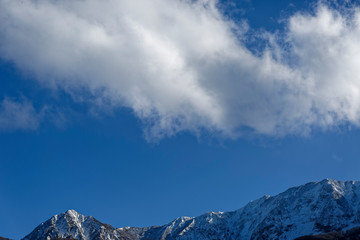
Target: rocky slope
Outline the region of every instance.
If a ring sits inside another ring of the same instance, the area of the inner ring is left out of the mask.
[[[175,239],[179,240],[226,239],[258,239],[292,239],[301,236],[349,229],[360,225],[360,182],[354,181],[344,182],[326,179],[320,182],[314,182],[290,189],[276,196],[265,196],[248,204],[239,210],[231,212],[212,212],[196,217],[180,217],[168,224],[159,227],[137,228],[131,227],[115,229],[109,225],[101,223],[92,217],[85,217],[72,210],[55,216],[38,226],[34,231],[24,238],[24,240],[39,240],[55,238],[76,238],[82,240],[116,240],[120,239],[131,240],[156,239],[160,240]]]

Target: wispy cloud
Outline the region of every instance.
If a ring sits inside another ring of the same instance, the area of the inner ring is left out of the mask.
[[[0,130],[4,131],[25,130],[34,130],[38,128],[42,118],[42,113],[38,113],[33,106],[28,100],[18,101],[12,101],[11,99],[5,98],[0,104]]]
[[[108,107],[129,107],[144,121],[149,138],[159,138],[185,130],[195,132],[204,129],[229,137],[240,137],[244,131],[275,136],[291,134],[307,134],[314,128],[326,129],[346,123],[360,125],[360,11],[356,7],[350,12],[338,11],[321,2],[313,14],[298,13],[289,18],[287,30],[276,37],[269,33],[269,47],[259,55],[255,55],[245,46],[246,36],[239,36],[246,31],[246,26],[238,26],[223,17],[214,0],[185,1],[175,0],[130,1],[120,0],[70,0],[59,1],[41,0],[2,0],[0,4],[0,53],[3,59],[12,61],[20,68],[36,76],[40,83],[52,88],[61,88],[82,101],[88,101],[83,93],[85,88],[92,95],[91,102]]]

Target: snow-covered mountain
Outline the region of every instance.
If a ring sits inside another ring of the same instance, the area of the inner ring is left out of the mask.
[[[313,182],[297,187],[293,187],[282,193],[275,196],[265,196],[249,203],[244,207],[234,212],[210,212],[197,217],[181,217],[176,219],[168,224],[158,227],[139,228],[129,227],[116,229],[107,224],[103,224],[92,217],[85,217],[72,210],[53,217],[39,226],[22,240],[46,240],[54,238],[75,238],[81,240],[143,240],[147,239],[160,240],[177,239],[175,240],[239,239],[243,240],[258,239],[270,240],[275,239],[293,239],[300,236],[349,229],[360,225],[360,181],[349,181],[345,182],[327,179],[320,182]]]
[[[52,218],[41,224],[32,232],[23,239],[26,240],[49,240],[55,238],[72,238],[82,240],[93,240],[97,239],[106,240],[117,240],[122,239],[118,237],[119,233],[111,226],[107,224],[103,224],[92,217],[86,217],[80,214],[73,210],[68,210],[67,212],[57,215],[53,216]]]

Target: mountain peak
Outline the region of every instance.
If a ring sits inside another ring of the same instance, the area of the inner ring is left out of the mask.
[[[345,183],[345,181],[339,181],[339,180],[332,179],[326,178],[319,182],[321,184],[335,185],[339,186],[340,185],[344,185]],[[347,182],[355,182],[353,181],[346,181]]]
[[[360,181],[353,181],[355,180],[349,181],[342,181],[330,179],[325,179],[320,182],[319,183],[324,191],[328,191],[329,194],[332,194],[333,198],[337,199],[342,198],[346,198],[346,199],[354,197],[353,194],[359,191],[360,191]]]
[[[334,179],[326,178],[318,182],[313,182],[316,183],[326,184],[335,185],[345,185],[349,184],[352,185],[360,183],[358,182],[360,181],[353,180],[343,181]]]
[[[65,214],[70,215],[76,216],[80,214],[79,213],[73,209],[70,209],[66,211]]]
[[[59,238],[72,238],[80,240],[105,239],[109,240],[110,239],[118,240],[117,233],[114,228],[107,224],[103,224],[94,218],[90,216],[86,216],[79,214],[76,210],[70,209],[63,213],[55,215],[45,222],[39,225],[33,232],[26,236],[23,240],[45,240]]]
[[[83,221],[84,218],[85,220],[85,216],[80,214],[74,210],[73,209],[69,209],[71,210],[68,210],[64,213],[57,216],[62,216],[70,220],[71,219],[72,221],[79,222]]]

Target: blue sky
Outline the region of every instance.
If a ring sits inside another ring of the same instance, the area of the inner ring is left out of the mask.
[[[5,0],[0,3],[0,213],[0,236],[18,239],[30,232],[40,223],[55,214],[74,209],[85,215],[91,215],[116,227],[162,225],[179,216],[196,216],[209,211],[230,211],[240,208],[248,202],[267,194],[274,195],[292,186],[328,178],[343,180],[358,179],[359,160],[360,82],[358,69],[360,29],[358,23],[359,11],[356,6],[317,1],[257,1],[253,0],[180,2],[176,0],[136,1],[109,0],[105,3],[98,0],[56,2],[51,0],[31,1]]]

